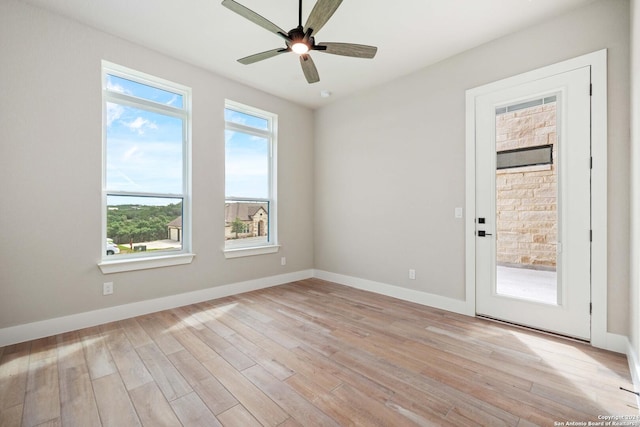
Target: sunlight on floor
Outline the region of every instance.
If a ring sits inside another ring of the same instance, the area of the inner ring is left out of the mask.
[[[547,338],[538,337],[524,332],[514,331],[510,334],[531,353],[539,358],[546,368],[543,376],[549,374],[556,384],[557,392],[562,393],[556,399],[579,402],[583,405],[591,406],[603,415],[623,415],[638,416],[638,406],[634,395],[622,390],[621,387],[632,390],[633,386],[624,363],[619,365],[620,371],[616,370],[611,360],[618,356],[605,351],[600,351],[582,343],[568,341],[564,343],[562,338],[556,338],[551,345]],[[589,376],[584,376],[585,372],[591,372],[601,378],[603,373],[608,380],[596,382]],[[531,390],[535,393],[545,393],[549,390]],[[580,346],[585,346],[585,351],[581,350]],[[640,423],[640,418],[636,420]]]

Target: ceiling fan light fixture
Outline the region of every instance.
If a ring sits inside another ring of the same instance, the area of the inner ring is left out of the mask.
[[[242,64],[248,65],[288,52],[293,52],[298,54],[303,73],[308,83],[312,84],[320,81],[316,66],[309,52],[314,50],[328,54],[359,58],[373,58],[377,51],[377,47],[350,43],[328,43],[316,44],[314,35],[327,23],[343,0],[317,0],[307,19],[306,25],[302,26],[302,0],[299,0],[298,15],[298,26],[287,32],[262,16],[233,0],[221,0],[223,6],[285,40],[286,47],[274,49],[245,57],[237,60]]]
[[[310,50],[308,44],[307,44],[302,41],[296,41],[298,42],[294,42],[291,46],[291,50],[297,54],[301,55],[306,53]]]

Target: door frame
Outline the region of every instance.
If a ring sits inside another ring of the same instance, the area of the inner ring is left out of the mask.
[[[466,314],[476,317],[476,238],[475,233],[476,201],[476,123],[475,119],[476,107],[476,97],[499,90],[504,89],[587,66],[591,67],[592,94],[591,99],[591,149],[592,159],[591,182],[591,223],[592,235],[591,296],[592,306],[591,329],[591,344],[596,347],[610,348],[609,335],[607,331],[607,49],[598,51],[471,89],[466,91],[466,180],[465,200],[467,214],[465,220],[465,260]]]

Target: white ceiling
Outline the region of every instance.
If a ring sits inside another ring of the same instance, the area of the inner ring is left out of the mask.
[[[311,53],[322,81],[309,85],[305,80],[296,54],[288,53],[250,65],[241,65],[235,60],[252,54],[284,46],[283,40],[222,6],[220,0],[21,0],[28,3],[56,12],[96,28],[248,85],[312,108],[316,108],[346,95],[402,76],[461,52],[593,1],[586,0],[345,0],[316,38],[316,42],[346,42],[378,46],[378,53],[374,59],[359,59],[325,54],[320,52]],[[297,26],[298,14],[298,0],[236,0],[287,31]],[[303,24],[314,4],[315,0],[304,0],[303,5]],[[334,94],[329,98],[321,98],[320,93],[324,89]]]

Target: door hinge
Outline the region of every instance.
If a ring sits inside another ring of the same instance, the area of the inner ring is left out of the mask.
[[[590,82],[589,89],[589,95],[592,96],[593,92],[593,86]]]
[[[589,314],[592,314],[592,303],[590,303],[589,306]]]
[[[590,230],[589,237],[589,241],[592,242],[593,238],[593,232],[594,231]]]
[[[590,169],[593,169],[593,157],[590,157]]]

